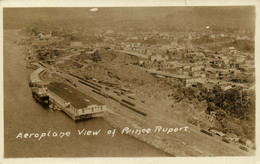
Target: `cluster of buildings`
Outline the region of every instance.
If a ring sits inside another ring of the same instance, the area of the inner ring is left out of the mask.
[[[154,54],[150,56],[150,62],[157,66],[158,70],[167,72],[171,73],[175,75],[183,75],[186,81],[186,85],[189,86],[196,83],[216,83],[218,84],[224,81],[229,82],[231,86],[234,85],[234,79],[241,75],[246,75],[250,76],[254,74],[254,59],[252,54],[244,53],[237,50],[233,47],[228,47],[217,53],[213,52],[214,51],[196,49],[185,51],[176,51],[172,53],[164,54]]]
[[[215,42],[222,42],[238,40],[253,41],[253,38],[248,36],[245,30],[234,33],[228,32],[216,32],[208,27],[199,31],[183,32],[160,32],[153,30],[144,32],[132,31],[130,32],[118,31],[114,29],[97,29],[93,37],[102,38],[102,41],[96,42],[77,40],[70,41],[64,51],[74,55],[89,55],[93,53],[97,50],[103,48],[128,54],[139,57],[141,60],[142,66],[147,66],[151,69],[157,69],[157,75],[161,77],[176,77],[184,82],[186,86],[201,86],[220,84],[224,90],[237,85],[246,87],[247,84],[242,84],[241,80],[236,80],[237,76],[249,76],[254,74],[254,58],[253,54],[242,52],[231,46],[216,52],[210,50],[205,47],[198,46],[194,46],[193,42],[200,39],[205,40],[209,39]],[[51,31],[48,35],[39,34],[37,38],[41,39],[52,38],[52,33]],[[94,34],[83,33],[81,34],[87,38]],[[162,75],[161,72],[167,73],[167,76]]]
[[[155,30],[147,32],[139,32],[137,31],[127,32],[112,30],[98,30],[94,33],[89,34],[84,32],[79,34],[86,38],[96,37],[95,43],[89,39],[88,41],[81,39],[71,40],[66,44],[62,44],[63,37],[59,37],[53,36],[51,30],[49,34],[44,34],[40,33],[36,37],[37,42],[54,40],[54,43],[49,44],[48,50],[56,52],[60,51],[67,56],[61,59],[54,55],[48,58],[48,62],[55,62],[53,63],[69,66],[64,60],[73,60],[78,63],[83,62],[88,63],[89,60],[88,56],[92,55],[96,50],[104,48],[109,50],[116,51],[130,55],[135,56],[139,58],[139,65],[145,68],[149,74],[153,74],[161,78],[169,78],[181,81],[187,87],[203,87],[210,88],[215,85],[220,85],[223,90],[226,90],[236,86],[240,86],[246,89],[250,88],[252,84],[247,82],[246,77],[254,78],[255,70],[254,54],[247,52],[243,52],[232,46],[224,47],[220,50],[216,51],[209,50],[204,44],[197,45],[193,42],[201,39],[212,42],[231,42],[235,40],[253,41],[253,38],[248,36],[245,32],[242,31],[235,34],[228,32],[214,32],[207,29],[194,32],[159,32]],[[77,99],[81,101],[74,101],[73,96],[80,95],[79,93],[69,96],[63,94],[69,89],[71,93],[75,91],[64,84],[58,84],[54,83],[47,86],[51,91],[52,98],[56,96],[62,98],[61,105],[66,113],[76,120],[91,115],[103,113],[106,109],[106,106],[89,97],[80,96]],[[233,133],[224,135],[226,139],[232,141],[236,141],[248,147],[254,146],[250,140],[239,137]],[[31,82],[41,81],[37,75],[43,71],[39,69],[35,74],[31,74],[31,78],[36,80]],[[213,130],[212,132],[223,137],[223,133]],[[38,49],[46,49],[46,45],[38,45]],[[63,93],[55,89],[60,87]],[[57,43],[61,40],[61,44]]]
[[[165,72],[177,77],[184,82],[186,86],[192,86],[211,85],[219,84],[224,89],[228,89],[237,85],[242,86],[246,88],[248,84],[242,84],[241,80],[234,80],[239,76],[249,76],[254,74],[254,58],[253,54],[240,51],[234,47],[231,46],[216,52],[210,50],[205,47],[194,46],[193,41],[195,40],[204,38],[213,40],[215,42],[231,42],[236,40],[253,41],[253,38],[248,36],[245,31],[236,32],[236,34],[228,32],[220,32],[218,33],[208,29],[202,31],[192,32],[160,32],[153,30],[150,32],[141,32],[143,33],[133,32],[127,33],[121,32],[117,32],[114,30],[100,31],[100,34],[97,33],[96,35],[104,38],[104,42],[91,45],[96,49],[103,48],[118,51],[141,58],[143,63],[150,68]],[[162,76],[159,71],[157,76],[166,77],[170,76]]]

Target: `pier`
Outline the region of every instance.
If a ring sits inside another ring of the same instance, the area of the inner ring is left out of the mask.
[[[54,109],[61,110],[74,120],[78,120],[86,118],[94,117],[98,117],[105,113],[106,109],[106,105],[103,104],[97,100],[87,95],[68,85],[64,83],[56,82],[51,82],[46,84],[40,77],[39,74],[45,71],[45,68],[41,67],[36,70],[28,77],[29,85],[31,88],[33,96],[36,100]]]

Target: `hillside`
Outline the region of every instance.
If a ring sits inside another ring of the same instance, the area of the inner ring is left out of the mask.
[[[23,25],[39,20],[46,21],[52,23],[57,23],[61,24],[67,22],[75,23],[80,22],[85,25],[100,25],[100,23],[108,24],[116,26],[123,25],[127,22],[136,23],[143,25],[148,24],[162,26],[170,26],[176,28],[187,27],[203,27],[206,25],[213,25],[226,28],[227,27],[235,28],[233,27],[248,28],[254,31],[255,13],[255,7],[251,6],[244,7],[125,7],[121,8],[117,7],[105,8],[101,8],[96,12],[90,12],[88,8],[4,8],[4,29],[15,28],[20,28],[25,26]]]

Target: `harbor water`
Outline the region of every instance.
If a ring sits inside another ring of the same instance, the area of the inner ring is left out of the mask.
[[[97,118],[76,122],[71,119],[61,111],[54,111],[43,107],[33,99],[27,80],[27,76],[34,70],[27,69],[26,66],[23,53],[23,46],[18,45],[17,42],[20,38],[16,30],[4,31],[4,156],[8,158],[27,157],[124,157],[157,156],[167,156],[169,155],[147,144],[132,137],[116,132],[114,138],[106,132],[113,129],[103,118]],[[48,133],[49,131],[58,133],[63,132],[70,132],[70,137],[51,137],[46,136],[39,140],[32,135],[31,137],[24,138],[24,133]],[[98,135],[83,136],[78,134],[78,132],[84,129],[94,131],[101,130]],[[22,133],[22,137],[18,135]]]

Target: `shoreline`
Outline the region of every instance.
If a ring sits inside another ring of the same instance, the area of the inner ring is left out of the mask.
[[[127,135],[135,138],[164,152],[173,156],[220,156],[223,152],[219,150],[215,150],[204,144],[196,141],[195,146],[193,143],[188,137],[182,134],[178,134],[174,139],[172,135],[159,134],[151,135],[145,135],[127,134]],[[113,113],[109,113],[103,116],[104,120],[111,126],[121,131],[125,126],[137,128],[144,127],[151,124],[163,125],[167,125],[171,124],[176,125],[182,124],[175,121],[171,122],[161,120],[159,119],[164,119],[162,114],[159,118],[154,118],[158,116],[156,115],[145,117],[138,116],[128,111],[122,110],[121,112],[120,109],[124,107],[121,107],[119,110],[113,107],[112,108]],[[197,139],[201,139],[200,137],[210,140],[206,136],[202,136],[205,134],[201,134],[196,132]],[[230,155],[238,152],[235,151],[229,154]],[[214,143],[214,141],[211,146],[219,142]],[[219,149],[223,148],[220,145]],[[114,112],[119,114],[113,114]],[[121,118],[124,117],[124,120]],[[194,129],[192,132],[194,133]],[[202,149],[207,148],[204,150]]]
[[[15,41],[15,46],[19,46],[21,50],[22,49],[25,49],[29,47],[26,45],[19,45],[23,39],[25,39],[29,38],[20,34],[18,34],[20,30],[21,29],[13,29],[11,30],[4,30],[6,31],[10,31],[12,33],[17,33],[20,37],[21,35],[20,41],[16,40]],[[21,62],[23,63],[25,69],[29,71],[27,72],[30,72],[36,69],[34,68],[36,67],[28,67],[29,61],[26,57],[27,56],[23,53],[22,52],[23,56],[20,58],[22,58]],[[137,140],[149,145],[150,146],[152,146],[152,147],[157,149],[160,151],[164,152],[165,154],[165,152],[160,149],[158,149],[158,148],[153,146],[153,145],[151,145],[144,141],[139,138],[133,136],[128,134],[125,134],[128,136],[134,139],[138,139]],[[113,126],[113,124],[109,123],[109,121],[103,117],[102,117],[107,124],[111,127],[115,128],[117,126]],[[20,136],[21,134],[19,133],[16,137],[16,139],[18,135],[18,138],[22,138]],[[11,42],[11,44],[14,44],[14,42]],[[119,129],[118,126],[116,129],[120,130]],[[69,116],[68,119],[70,119]]]

